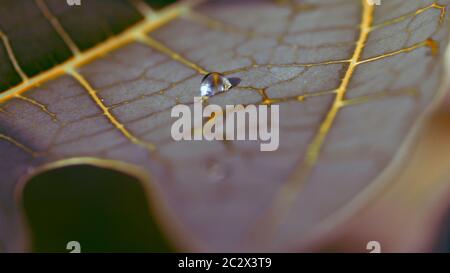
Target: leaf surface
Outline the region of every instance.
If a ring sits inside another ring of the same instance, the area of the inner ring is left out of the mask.
[[[309,248],[317,235],[327,233],[341,220],[363,206],[368,194],[373,194],[382,182],[386,171],[393,169],[408,149],[407,142],[427,111],[440,98],[439,91],[444,81],[444,59],[449,33],[448,0],[430,1],[383,1],[382,6],[370,6],[365,0],[253,1],[182,2],[157,12],[142,9],[143,2],[126,18],[118,18],[117,33],[107,35],[99,30],[83,30],[64,22],[60,13],[55,12],[60,30],[50,24],[46,25],[55,41],[46,41],[53,46],[29,45],[27,34],[38,33],[39,24],[28,24],[24,35],[3,40],[1,75],[3,92],[0,96],[0,167],[1,175],[0,240],[8,250],[21,239],[23,231],[20,222],[20,206],[14,196],[23,181],[43,170],[74,164],[109,165],[112,169],[127,163],[139,168],[139,174],[129,172],[139,177],[151,177],[142,181],[159,192],[159,201],[156,210],[165,209],[159,217],[177,230],[190,249],[222,251],[269,250],[285,251]],[[259,152],[259,142],[227,141],[174,142],[170,135],[170,109],[177,104],[192,104],[194,96],[199,94],[200,81],[206,72],[218,72],[240,80],[239,85],[228,92],[212,97],[208,102],[219,104],[280,104],[280,148],[273,152]],[[44,60],[59,52],[56,40],[65,47],[64,55],[54,63]],[[131,26],[136,11],[150,12],[143,20]],[[52,1],[46,1],[50,12]],[[0,30],[6,24],[0,19]],[[92,27],[102,22],[93,20]]]

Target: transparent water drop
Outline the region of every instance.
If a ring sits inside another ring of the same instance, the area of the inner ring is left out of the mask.
[[[202,98],[203,97],[209,97],[222,92],[228,91],[232,86],[229,79],[221,74],[216,72],[212,72],[204,76],[202,80],[200,90]]]

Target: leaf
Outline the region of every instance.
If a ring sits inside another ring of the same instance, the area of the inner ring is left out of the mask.
[[[8,228],[0,229],[0,240],[7,250],[19,242],[24,230],[20,225],[20,208],[13,194],[29,177],[47,170],[77,164],[101,165],[113,168],[124,163],[139,167],[139,172],[128,171],[133,176],[150,178],[142,182],[159,191],[160,201],[155,210],[168,209],[158,220],[170,223],[179,232],[168,232],[191,250],[224,251],[286,251],[314,249],[318,239],[330,234],[334,228],[361,209],[384,187],[394,182],[388,174],[396,172],[406,153],[411,148],[410,141],[426,114],[439,99],[444,75],[444,55],[448,42],[448,0],[430,1],[383,1],[381,6],[370,6],[366,0],[314,1],[262,1],[244,1],[182,2],[157,12],[150,11],[146,19],[105,40],[101,31],[91,40],[76,41],[77,27],[66,27],[60,18],[60,31],[54,30],[70,49],[67,38],[82,49],[71,58],[48,65],[31,68],[40,59],[57,51],[56,47],[29,48],[21,55],[16,52],[16,44],[30,45],[24,33],[0,57],[6,65],[1,68],[3,86],[8,86],[0,96],[0,131],[1,221]],[[199,91],[199,84],[204,74],[213,71],[241,79],[240,84],[229,91],[211,98],[209,102],[220,104],[280,104],[280,148],[273,152],[260,152],[258,142],[174,142],[170,135],[170,108],[179,103],[190,104]],[[39,33],[37,24],[28,23],[25,33]],[[19,85],[11,70],[27,75]],[[98,26],[90,9],[91,26]],[[143,2],[139,2],[138,9],[148,11]]]

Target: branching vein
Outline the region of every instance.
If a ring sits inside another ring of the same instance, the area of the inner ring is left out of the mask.
[[[339,111],[342,106],[351,79],[362,54],[364,47],[369,35],[373,19],[374,6],[369,5],[366,0],[361,0],[363,7],[362,21],[360,27],[360,31],[359,38],[356,44],[355,49],[350,60],[349,65],[339,87],[336,91],[336,95],[333,103],[324,120],[320,125],[318,130],[312,141],[307,148],[305,158],[293,172],[288,181],[284,184],[276,195],[267,216],[267,225],[272,227],[271,232],[285,217],[296,198],[301,187],[309,176],[311,170],[316,163],[326,137],[331,129]]]
[[[0,32],[0,37],[4,45],[7,52],[9,58],[15,70],[20,77],[21,77],[22,81],[27,81],[28,79],[27,75],[24,73],[19,64],[12,49],[11,45],[7,36],[1,30]]]
[[[58,34],[59,34],[61,38],[65,43],[71,51],[74,56],[76,56],[80,54],[80,50],[70,36],[62,26],[59,21],[51,12],[44,1],[45,0],[35,0],[36,3],[42,13],[50,23]]]
[[[151,143],[146,142],[141,140],[135,136],[111,113],[109,109],[98,96],[96,91],[82,75],[73,69],[67,69],[67,73],[73,76],[87,91],[90,96],[101,110],[106,117],[115,127],[117,129],[129,140],[133,143],[140,145],[146,148],[151,151],[155,151],[155,146]]]

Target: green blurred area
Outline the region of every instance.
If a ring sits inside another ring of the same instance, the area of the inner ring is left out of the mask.
[[[33,252],[69,252],[66,248],[68,241],[78,241],[81,245],[81,252],[170,252],[174,250],[158,226],[149,208],[148,201],[143,186],[137,179],[116,171],[85,165],[62,168],[46,172],[35,177],[26,184],[23,195],[25,215],[30,228]]]
[[[0,6],[0,28],[6,36],[13,47],[14,52],[21,69],[27,77],[32,77],[68,60],[73,56],[73,51],[60,36],[46,17],[39,9],[37,2],[33,1],[2,0]],[[69,6],[64,0],[46,0],[45,5],[50,13],[54,16],[78,49],[85,51],[124,31],[140,21],[144,20],[143,15],[129,0],[104,0],[82,1],[80,6]],[[0,93],[20,84],[23,79],[9,59],[8,48],[0,41]],[[176,2],[172,0],[144,0],[151,8],[158,10]]]
[[[170,4],[177,2],[177,0],[145,0],[145,2],[155,9],[159,9],[164,7]]]

